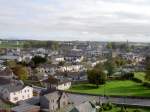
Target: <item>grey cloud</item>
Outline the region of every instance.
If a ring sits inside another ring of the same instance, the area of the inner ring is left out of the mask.
[[[44,39],[54,39],[63,40],[64,38],[68,40],[91,40],[124,40],[132,38],[131,40],[145,41],[144,38],[149,38],[150,33],[150,15],[148,12],[150,9],[148,6],[143,6],[139,10],[140,3],[143,5],[149,2],[146,0],[141,1],[141,0],[100,0],[75,0],[77,1],[71,0],[42,0],[44,1],[36,0],[12,0],[14,1],[6,0],[0,0],[0,35],[5,36],[17,36],[25,38],[29,38],[44,37]],[[89,33],[82,33],[87,32]]]

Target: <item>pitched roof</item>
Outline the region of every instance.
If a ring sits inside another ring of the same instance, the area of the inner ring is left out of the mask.
[[[6,89],[10,92],[14,92],[22,90],[25,86],[20,82],[18,81],[12,80],[14,81],[12,81],[9,83],[4,85],[3,88],[4,89]]]
[[[5,77],[12,76],[13,73],[12,70],[6,67],[5,69],[0,71],[0,77]]]
[[[11,82],[11,80],[9,79],[5,79],[7,78],[0,77],[0,86],[8,84],[12,83]]]
[[[28,112],[34,110],[40,110],[40,107],[38,106],[27,104],[22,104],[24,105],[17,106],[11,109],[12,111],[19,112]]]
[[[91,102],[89,101],[85,101],[87,102],[84,102],[77,106],[74,106],[74,108],[71,108],[73,109],[68,112],[95,112],[95,108]]]
[[[22,90],[24,87],[24,85],[19,85],[21,84],[16,85],[15,83],[15,85],[11,84],[8,86],[7,87],[8,91],[10,92],[14,92]]]

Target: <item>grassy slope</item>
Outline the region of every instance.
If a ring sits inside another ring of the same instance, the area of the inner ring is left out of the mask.
[[[121,109],[121,107],[114,107],[113,109],[108,111],[103,111],[106,112],[119,112]],[[139,112],[150,112],[150,109],[138,108],[137,109],[139,110],[141,111]],[[128,108],[127,106],[127,111],[129,112],[133,112],[135,110],[137,110],[135,109],[137,108]]]
[[[134,75],[134,77],[143,81],[145,81],[145,77],[144,79],[145,76],[145,73],[143,72],[135,72]]]
[[[143,96],[150,97],[150,89],[146,87],[142,86],[142,84],[127,80],[125,81],[112,81],[108,82],[104,85],[99,86],[98,90],[95,86],[96,85],[88,84],[81,84],[73,85],[69,90],[69,91],[82,93],[97,94],[103,95],[105,91],[106,96],[107,95],[115,95],[130,96]]]

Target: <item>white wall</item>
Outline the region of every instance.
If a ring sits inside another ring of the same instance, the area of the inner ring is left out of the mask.
[[[68,82],[60,85],[58,85],[57,89],[60,90],[66,90],[70,88],[71,86],[71,82]]]
[[[10,102],[15,103],[17,103],[19,101],[28,99],[33,97],[33,88],[28,86],[26,86],[26,87],[19,91],[15,92],[12,92],[8,95],[10,95],[10,100],[9,98]],[[15,99],[16,97],[16,101]]]

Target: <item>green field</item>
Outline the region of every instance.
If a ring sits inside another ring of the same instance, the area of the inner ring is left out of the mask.
[[[142,84],[141,83],[137,83],[129,80],[121,81],[115,80],[117,81],[112,81],[105,83],[107,84],[101,85],[98,87],[100,88],[96,88],[96,86],[91,84],[80,84],[74,85],[67,91],[82,93],[86,93],[100,95],[111,95],[128,96],[137,96],[150,97],[150,89],[146,87],[142,86]]]
[[[139,110],[141,112],[150,112],[150,109],[138,108],[131,108],[127,107],[127,112],[136,112],[133,110]],[[106,112],[119,112],[121,109],[121,107],[113,107],[113,109],[108,111],[103,111]]]
[[[0,48],[14,48],[21,47],[22,49],[23,45],[24,44],[21,44],[17,46],[16,44],[12,43],[4,43],[6,44],[2,43],[4,44],[0,44]]]
[[[147,82],[145,79],[145,73],[143,72],[135,72],[134,75],[135,78],[141,80],[143,82]]]

